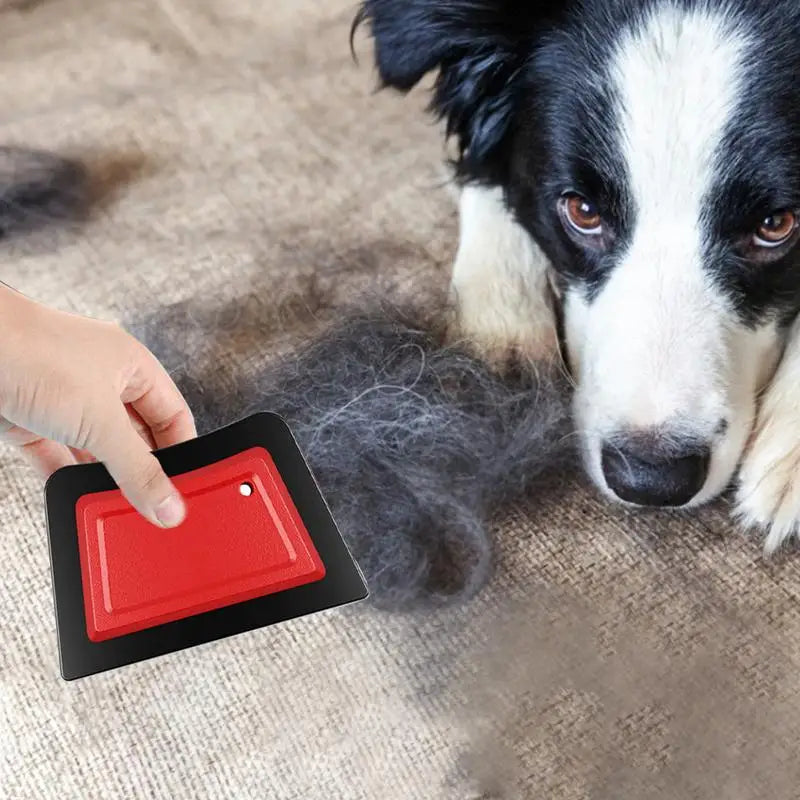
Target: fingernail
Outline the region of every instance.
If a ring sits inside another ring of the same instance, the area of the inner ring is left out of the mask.
[[[175,527],[181,523],[185,516],[185,508],[182,500],[177,494],[173,494],[160,503],[155,510],[156,517],[159,523],[164,527],[168,528]]]

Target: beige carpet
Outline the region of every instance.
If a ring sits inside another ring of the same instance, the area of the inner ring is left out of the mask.
[[[765,565],[756,545],[730,528],[724,505],[691,517],[623,514],[576,485],[544,503],[513,509],[497,530],[499,570],[490,588],[469,608],[420,617],[383,616],[363,606],[318,615],[74,683],[59,678],[41,488],[13,452],[2,451],[0,478],[0,798],[246,798],[376,800],[501,798],[777,800],[800,797],[799,554]],[[213,306],[257,290],[267,314],[304,304],[312,274],[331,281],[346,267],[352,282],[337,283],[343,299],[352,289],[390,278],[420,287],[443,283],[455,243],[456,219],[440,178],[442,150],[436,130],[418,113],[424,99],[374,95],[366,44],[361,69],[351,62],[346,39],[354,5],[347,0],[33,0],[3,4],[0,58],[0,140],[81,155],[93,168],[98,205],[85,227],[4,243],[2,280],[43,301],[98,316],[130,319],[161,304],[189,298]],[[280,344],[228,341],[219,368],[243,367]]]

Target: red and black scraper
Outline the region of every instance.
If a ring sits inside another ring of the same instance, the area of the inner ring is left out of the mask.
[[[178,528],[162,529],[145,520],[128,503],[102,464],[69,465],[53,474],[44,487],[62,677],[70,680],[363,599],[368,595],[364,579],[341,536],[316,483],[286,423],[277,415],[262,412],[195,439],[154,453],[185,498],[188,515]]]

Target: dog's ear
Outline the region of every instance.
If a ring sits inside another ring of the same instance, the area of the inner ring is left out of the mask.
[[[461,166],[473,172],[501,142],[507,131],[517,92],[516,79],[520,74],[534,42],[568,3],[555,0],[364,0],[353,26],[353,32],[363,22],[367,22],[375,42],[375,60],[383,85],[405,92],[414,87],[427,73],[438,70],[429,110],[446,121],[447,136],[455,136],[459,146]]]

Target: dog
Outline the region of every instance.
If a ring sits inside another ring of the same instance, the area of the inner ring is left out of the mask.
[[[465,0],[365,0],[353,25],[369,27],[381,84],[406,93],[433,73],[430,108],[458,147],[454,163],[459,191],[460,238],[451,280],[460,333],[493,359],[512,352],[534,359],[557,357],[560,340],[575,384],[574,415],[586,469],[595,485],[612,500],[633,506],[692,508],[714,499],[735,483],[735,514],[746,526],[761,529],[769,553],[800,532],[800,210],[800,6],[793,0]]]

